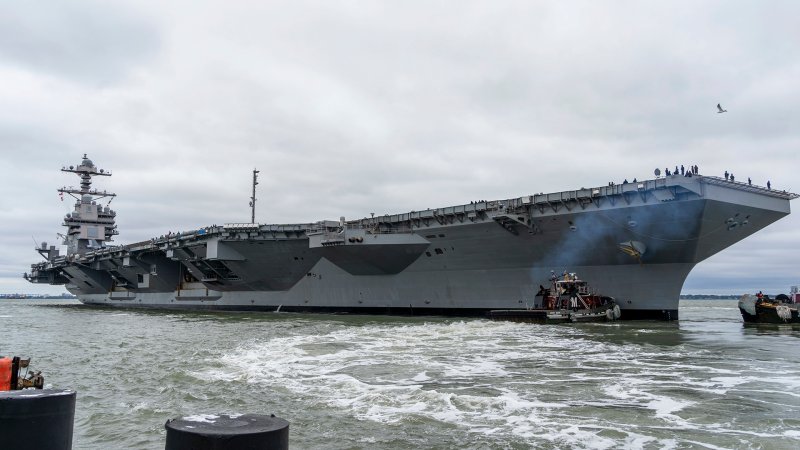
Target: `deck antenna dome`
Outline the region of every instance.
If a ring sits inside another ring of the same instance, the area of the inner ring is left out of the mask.
[[[253,172],[252,191],[252,195],[250,199],[251,215],[251,223],[255,223],[255,219],[256,191],[256,186],[258,183],[257,178],[257,174],[261,171],[259,171],[254,168]]]

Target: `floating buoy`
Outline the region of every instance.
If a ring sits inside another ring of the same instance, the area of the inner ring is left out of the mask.
[[[165,450],[234,450],[243,449],[288,450],[288,444],[289,422],[273,415],[268,416],[256,414],[223,414],[219,415],[202,415],[188,416],[169,420],[164,424],[167,432]]]

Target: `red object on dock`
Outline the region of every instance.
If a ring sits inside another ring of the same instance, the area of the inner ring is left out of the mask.
[[[12,358],[8,357],[2,357],[0,360],[0,391],[7,391],[11,389],[12,362]]]

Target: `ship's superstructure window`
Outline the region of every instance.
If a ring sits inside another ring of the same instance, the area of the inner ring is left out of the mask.
[[[435,248],[434,250],[436,254],[443,254],[443,249],[439,248]]]

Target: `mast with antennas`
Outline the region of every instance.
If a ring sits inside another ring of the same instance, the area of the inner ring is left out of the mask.
[[[257,178],[257,174],[261,172],[255,169],[253,171],[252,191],[252,195],[250,199],[251,215],[251,223],[255,224],[255,220],[256,190],[256,186],[258,183]]]
[[[118,234],[115,223],[115,212],[107,206],[98,205],[97,200],[104,198],[110,198],[109,203],[117,195],[104,190],[100,191],[91,187],[93,176],[111,176],[111,172],[98,169],[85,153],[79,166],[62,167],[61,171],[75,173],[80,177],[80,188],[64,187],[58,190],[63,200],[63,194],[68,194],[76,200],[73,211],[65,216],[63,226],[68,228],[63,242],[67,247],[67,254],[81,254],[104,247],[107,242],[111,241],[113,236]]]

